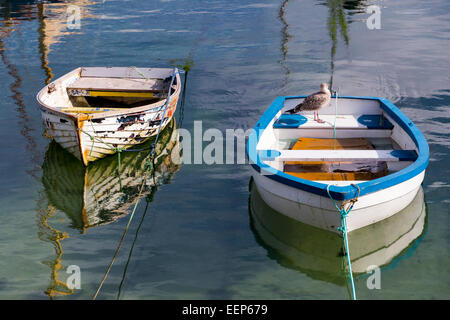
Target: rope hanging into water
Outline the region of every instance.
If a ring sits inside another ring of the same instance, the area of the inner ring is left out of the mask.
[[[342,232],[343,238],[343,242],[345,251],[347,258],[347,263],[349,271],[349,276],[351,285],[352,297],[353,300],[357,300],[356,295],[354,280],[351,266],[351,262],[349,246],[348,241],[348,232],[346,219],[348,215],[353,208],[354,204],[358,201],[359,193],[360,195],[360,189],[358,185],[350,184],[357,189],[357,195],[352,199],[347,201],[343,201],[340,207],[338,206],[336,202],[331,195],[329,189],[331,184],[328,184],[326,189],[329,197],[340,214],[341,226],[337,229]],[[347,209],[345,206],[348,204]]]
[[[123,272],[121,281],[119,287],[118,291],[117,300],[119,300],[121,295],[122,287],[124,283],[129,263],[131,260],[132,253],[138,237],[138,235],[144,220],[147,214],[148,210],[149,203],[153,201],[153,197],[157,189],[156,184],[155,185],[151,190],[150,195],[146,197],[146,204],[143,215],[142,216],[138,226],[136,230],[134,239],[130,249],[126,263]]]
[[[171,81],[169,88],[167,102],[164,111],[163,116],[159,125],[157,134],[154,143],[151,144],[150,159],[152,161],[153,165],[150,170],[146,170],[141,184],[136,202],[132,211],[129,219],[122,236],[116,249],[113,257],[97,289],[92,298],[92,301],[96,299],[118,255],[119,251],[127,233],[130,226],[136,210],[142,196],[143,191],[146,184],[146,179],[148,172],[152,171],[154,168],[153,158],[154,156],[156,144],[159,138],[162,126],[163,121],[165,117],[170,101],[171,90],[176,74],[179,72],[177,71],[173,73]],[[114,148],[119,150],[119,166],[120,164],[120,153],[123,149]],[[119,176],[119,182],[120,180],[120,174]]]
[[[136,203],[133,209],[126,227],[117,247],[113,257],[95,293],[92,298],[92,300],[95,300],[103,285],[109,273],[116,258],[127,233],[132,220],[141,197],[145,186],[145,182],[146,180],[144,176],[137,199]]]

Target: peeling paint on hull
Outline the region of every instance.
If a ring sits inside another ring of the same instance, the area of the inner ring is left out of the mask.
[[[86,165],[91,162],[115,153],[120,149],[127,149],[135,147],[157,134],[161,122],[162,120],[161,131],[170,122],[176,110],[181,87],[181,81],[178,74],[176,88],[171,95],[169,107],[165,110],[166,103],[165,99],[149,105],[126,109],[119,111],[110,111],[93,114],[70,113],[61,111],[67,109],[66,105],[51,106],[57,104],[46,96],[51,95],[66,95],[65,89],[70,80],[78,78],[78,68],[53,82],[57,88],[53,93],[48,93],[48,86],[43,88],[37,97],[39,103],[44,126],[47,134]],[[64,103],[64,98],[59,99]]]

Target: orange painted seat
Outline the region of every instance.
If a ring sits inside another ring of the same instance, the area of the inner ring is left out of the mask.
[[[315,161],[311,162],[299,161],[286,161],[284,167],[284,172],[297,177],[309,180],[326,180],[330,181],[355,180],[372,180],[389,174],[386,161],[376,161],[372,160],[364,161],[359,160],[354,162],[344,161],[340,162],[332,161]],[[292,150],[374,150],[373,145],[366,139],[360,138],[325,139],[315,138],[299,138],[292,148]]]

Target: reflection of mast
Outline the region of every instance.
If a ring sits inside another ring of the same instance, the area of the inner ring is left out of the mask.
[[[26,148],[29,152],[31,156],[31,161],[33,165],[33,169],[32,169],[27,172],[36,179],[39,179],[36,172],[40,169],[37,164],[39,161],[39,154],[37,150],[37,145],[33,138],[33,135],[30,133],[34,130],[29,126],[30,122],[30,119],[27,113],[26,107],[24,101],[24,97],[20,90],[22,80],[20,76],[17,68],[11,63],[6,55],[6,49],[3,40],[0,36],[0,57],[7,69],[9,74],[14,80],[10,87],[12,93],[12,98],[17,106],[16,110],[18,111],[18,117],[20,120],[19,126],[20,124],[22,126],[21,133],[26,140],[27,144]],[[7,34],[9,30],[8,29],[4,32]]]
[[[345,17],[343,0],[328,0],[326,4],[329,9],[329,16],[327,25],[330,37],[332,42],[331,53],[331,67],[330,74],[331,72],[329,89],[332,90],[333,88],[334,64],[337,47],[337,28],[339,24],[341,34],[344,39],[346,45],[349,46],[349,38],[347,29],[347,25]]]
[[[39,154],[37,150],[37,143],[35,142],[31,133],[32,130],[29,126],[30,120],[27,113],[23,95],[20,90],[22,82],[17,68],[11,63],[6,55],[3,39],[0,36],[0,56],[9,73],[14,80],[10,87],[11,92],[13,93],[12,98],[17,106],[18,116],[21,120],[20,123],[23,128],[20,133],[25,137],[27,144],[27,149],[31,155],[31,161],[34,168],[27,172],[38,181],[39,179],[38,175],[39,165]],[[45,291],[52,299],[56,293],[71,294],[59,288],[66,288],[65,284],[57,280],[57,273],[61,266],[60,264],[62,252],[60,241],[68,236],[62,233],[48,225],[48,219],[53,215],[55,211],[52,207],[47,207],[44,211],[43,208],[44,195],[41,193],[40,198],[37,202],[38,222],[38,237],[42,240],[54,243],[55,250],[57,255],[54,261],[45,263],[52,268],[51,280],[49,288]],[[5,24],[7,27],[11,24],[15,24],[6,15]],[[5,28],[6,36],[10,30]],[[44,40],[39,37],[40,42]],[[42,13],[42,9],[38,9]]]
[[[52,299],[58,294],[61,295],[68,295],[73,294],[73,289],[68,288],[67,284],[59,280],[58,279],[58,272],[61,267],[61,259],[63,252],[60,240],[62,240],[69,237],[67,233],[57,230],[48,224],[48,219],[54,215],[56,211],[54,207],[48,205],[45,210],[38,210],[38,227],[39,229],[38,236],[41,240],[52,243],[54,247],[56,255],[55,259],[51,261],[45,261],[44,263],[52,269],[50,283],[45,293]],[[38,207],[42,207],[41,203]]]
[[[282,37],[281,46],[282,58],[279,62],[281,66],[285,69],[286,77],[286,81],[287,83],[287,78],[290,73],[290,71],[286,63],[286,59],[288,52],[288,43],[291,37],[289,33],[288,32],[288,28],[289,26],[285,18],[285,11],[288,4],[290,0],[283,0],[283,1],[280,7],[278,16],[283,26],[282,31],[281,29]]]
[[[73,289],[68,288],[67,284],[59,280],[58,279],[58,272],[61,268],[61,259],[63,252],[60,241],[70,237],[66,233],[59,231],[48,224],[48,219],[52,217],[56,212],[55,208],[48,204],[46,210],[38,209],[38,226],[39,230],[38,235],[41,240],[53,243],[56,256],[53,261],[47,261],[45,264],[49,266],[51,270],[50,283],[45,293],[52,299],[57,295],[68,295],[73,294]],[[37,12],[39,24],[38,31],[39,34],[38,39],[38,46],[40,55],[41,65],[46,75],[45,83],[47,84],[51,81],[53,74],[48,62],[48,49],[49,49],[45,43],[46,38],[45,29],[45,20],[44,10],[45,8],[43,3],[37,3]],[[42,208],[42,204],[40,204],[38,208]]]
[[[48,85],[53,77],[52,71],[48,64],[48,53],[49,49],[45,43],[45,28],[44,3],[37,3],[38,14],[39,26],[38,30],[39,36],[38,43],[39,41],[39,49],[41,64],[44,70],[46,75],[46,79],[45,83]]]

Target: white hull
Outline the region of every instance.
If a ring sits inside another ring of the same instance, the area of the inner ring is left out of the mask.
[[[156,112],[153,108],[135,115],[139,117],[139,123],[133,123],[120,130],[122,124],[119,119],[129,116],[134,118],[133,114],[105,117],[101,123],[90,120],[75,120],[61,114],[57,114],[49,110],[41,109],[41,113],[47,134],[76,157],[86,163],[100,159],[117,152],[117,149],[128,149],[142,143],[151,137],[157,134],[159,127],[159,122],[163,115],[164,109],[157,108]],[[176,108],[178,97],[171,102],[171,112],[170,116],[166,116],[161,127],[161,131],[169,123]],[[62,124],[61,119],[68,121]]]
[[[323,229],[339,233],[340,221],[340,215],[329,197],[324,197],[294,188],[274,181],[260,174],[253,170],[253,177],[256,185],[261,196],[268,205],[275,210],[298,221]],[[347,217],[347,227],[349,232],[372,224],[387,218],[404,209],[415,197],[421,185],[424,175],[424,171],[421,174],[409,180],[395,186],[370,194],[359,197],[352,210]]]

